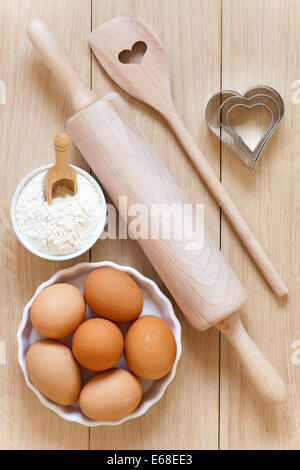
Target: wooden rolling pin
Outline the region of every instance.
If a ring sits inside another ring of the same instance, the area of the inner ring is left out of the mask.
[[[34,18],[28,25],[28,33],[32,43],[39,52],[45,62],[65,86],[69,92],[76,113],[66,122],[66,129],[107,191],[112,200],[126,221],[127,215],[119,205],[119,195],[128,197],[128,206],[134,203],[140,203],[147,207],[149,216],[144,228],[151,234],[151,204],[186,204],[187,200],[161,160],[148,142],[119,95],[112,93],[99,100],[94,93],[84,86],[65,55],[60,44],[44,22]],[[139,243],[189,321],[197,329],[204,330],[214,325],[222,331],[238,352],[253,383],[265,400],[278,403],[284,399],[286,391],[284,383],[278,374],[246,333],[236,311],[245,303],[247,296],[244,288],[234,272],[206,230],[202,249],[186,250],[186,242],[191,240],[139,239]]]

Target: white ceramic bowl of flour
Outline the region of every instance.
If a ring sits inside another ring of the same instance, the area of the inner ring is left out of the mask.
[[[22,231],[17,220],[17,206],[19,198],[26,185],[41,173],[45,173],[54,164],[49,164],[34,170],[23,179],[17,187],[12,200],[11,207],[11,219],[14,230],[20,242],[32,253],[42,258],[57,261],[71,259],[81,255],[92,247],[99,238],[105,226],[106,220],[106,203],[104,195],[99,185],[93,177],[85,171],[80,168],[71,165],[77,173],[79,183],[79,178],[85,178],[96,192],[100,202],[99,207],[94,209],[100,211],[97,217],[97,222],[86,242],[84,243],[74,251],[67,253],[53,253],[42,250],[30,242],[30,238]]]

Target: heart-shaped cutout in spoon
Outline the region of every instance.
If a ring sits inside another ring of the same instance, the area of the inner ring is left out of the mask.
[[[133,64],[140,65],[147,50],[147,44],[142,41],[137,41],[137,42],[133,44],[131,50],[127,49],[121,51],[118,56],[119,61],[124,64]]]

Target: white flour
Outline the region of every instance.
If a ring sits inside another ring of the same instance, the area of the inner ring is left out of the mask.
[[[37,174],[25,185],[18,198],[16,206],[16,219],[19,229],[30,245],[43,252],[54,255],[63,255],[75,252],[87,245],[95,237],[100,221],[103,216],[103,210],[99,196],[94,186],[86,177],[77,173],[77,191],[75,195],[66,187],[58,186],[53,193],[52,205],[48,205],[46,198],[46,170]]]

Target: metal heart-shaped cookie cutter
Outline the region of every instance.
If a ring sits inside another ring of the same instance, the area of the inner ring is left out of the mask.
[[[267,142],[279,125],[282,119],[284,112],[284,106],[283,99],[277,91],[270,87],[261,85],[250,89],[243,95],[231,90],[220,91],[213,95],[206,106],[205,113],[206,122],[211,132],[215,135],[233,151],[247,166],[252,171],[255,169],[262,151]],[[229,123],[229,115],[232,110],[238,107],[242,107],[250,109],[257,106],[264,107],[270,113],[271,119],[264,133],[252,151],[243,139]]]

